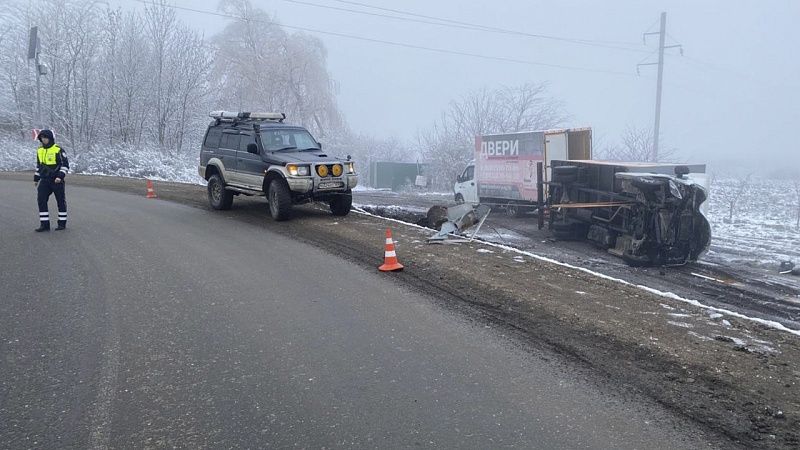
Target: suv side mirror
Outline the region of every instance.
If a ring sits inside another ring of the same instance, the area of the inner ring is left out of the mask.
[[[258,154],[258,149],[257,144],[253,143],[249,143],[247,146],[247,152],[250,153],[254,154]]]
[[[321,142],[317,142],[319,149],[322,150],[323,146]]]

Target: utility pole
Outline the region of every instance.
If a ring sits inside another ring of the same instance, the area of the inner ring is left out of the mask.
[[[655,118],[653,136],[653,161],[658,161],[659,140],[661,107],[663,77],[664,55],[664,50],[668,48],[680,48],[681,55],[683,55],[683,50],[681,44],[665,46],[666,30],[666,12],[662,12],[660,16],[660,28],[659,32],[652,32],[644,33],[643,38],[646,44],[646,35],[659,34],[659,46],[658,50],[659,54],[658,63],[641,63],[637,65],[637,74],[639,66],[648,65],[658,65],[658,71],[656,97]]]
[[[653,155],[654,161],[658,161],[659,135],[660,127],[661,100],[662,94],[663,71],[665,38],[666,30],[666,12],[662,12],[660,20],[659,54],[658,67],[656,102],[654,130]]]
[[[36,91],[37,103],[36,116],[35,118],[37,127],[42,127],[41,102],[41,76],[47,74],[47,67],[40,63],[39,55],[40,51],[40,41],[38,35],[38,27],[35,26],[30,28],[29,34],[28,53],[28,60],[34,60],[36,81]]]

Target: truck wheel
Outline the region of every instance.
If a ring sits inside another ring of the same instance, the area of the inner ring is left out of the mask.
[[[350,212],[352,204],[352,192],[348,190],[348,192],[336,195],[332,199],[329,203],[331,211],[334,216],[346,216]]]
[[[455,195],[455,200],[456,204],[462,204],[464,203],[464,199],[463,195],[459,193]]]
[[[277,221],[284,221],[289,219],[292,204],[291,201],[291,196],[288,187],[283,180],[277,179],[273,179],[269,185],[267,196],[268,200],[270,213],[272,218]]]
[[[232,207],[233,199],[233,193],[225,189],[224,183],[219,174],[214,174],[209,178],[207,187],[210,206],[214,209],[219,210],[227,210]]]
[[[506,206],[505,210],[508,217],[517,218],[522,217],[524,210],[522,206],[515,204],[511,203]]]

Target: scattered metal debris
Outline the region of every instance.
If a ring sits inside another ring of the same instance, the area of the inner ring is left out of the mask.
[[[492,209],[485,205],[481,205],[474,207],[469,204],[460,204],[451,207],[435,206],[430,209],[428,213],[428,219],[431,224],[440,223],[439,230],[435,235],[429,238],[429,242],[436,241],[446,241],[448,237],[453,236],[461,238],[460,234],[477,224],[477,228],[472,234],[467,242],[471,242],[482,226]],[[441,220],[445,213],[446,215],[446,220]]]
[[[780,264],[780,269],[779,274],[787,274],[796,275],[800,276],[800,267],[796,267],[792,261],[782,261]]]

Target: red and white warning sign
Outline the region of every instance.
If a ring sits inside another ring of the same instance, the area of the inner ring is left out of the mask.
[[[38,140],[38,136],[42,129],[32,129],[32,138],[34,141]],[[52,131],[54,138],[55,136],[55,131],[51,129],[51,133]]]

